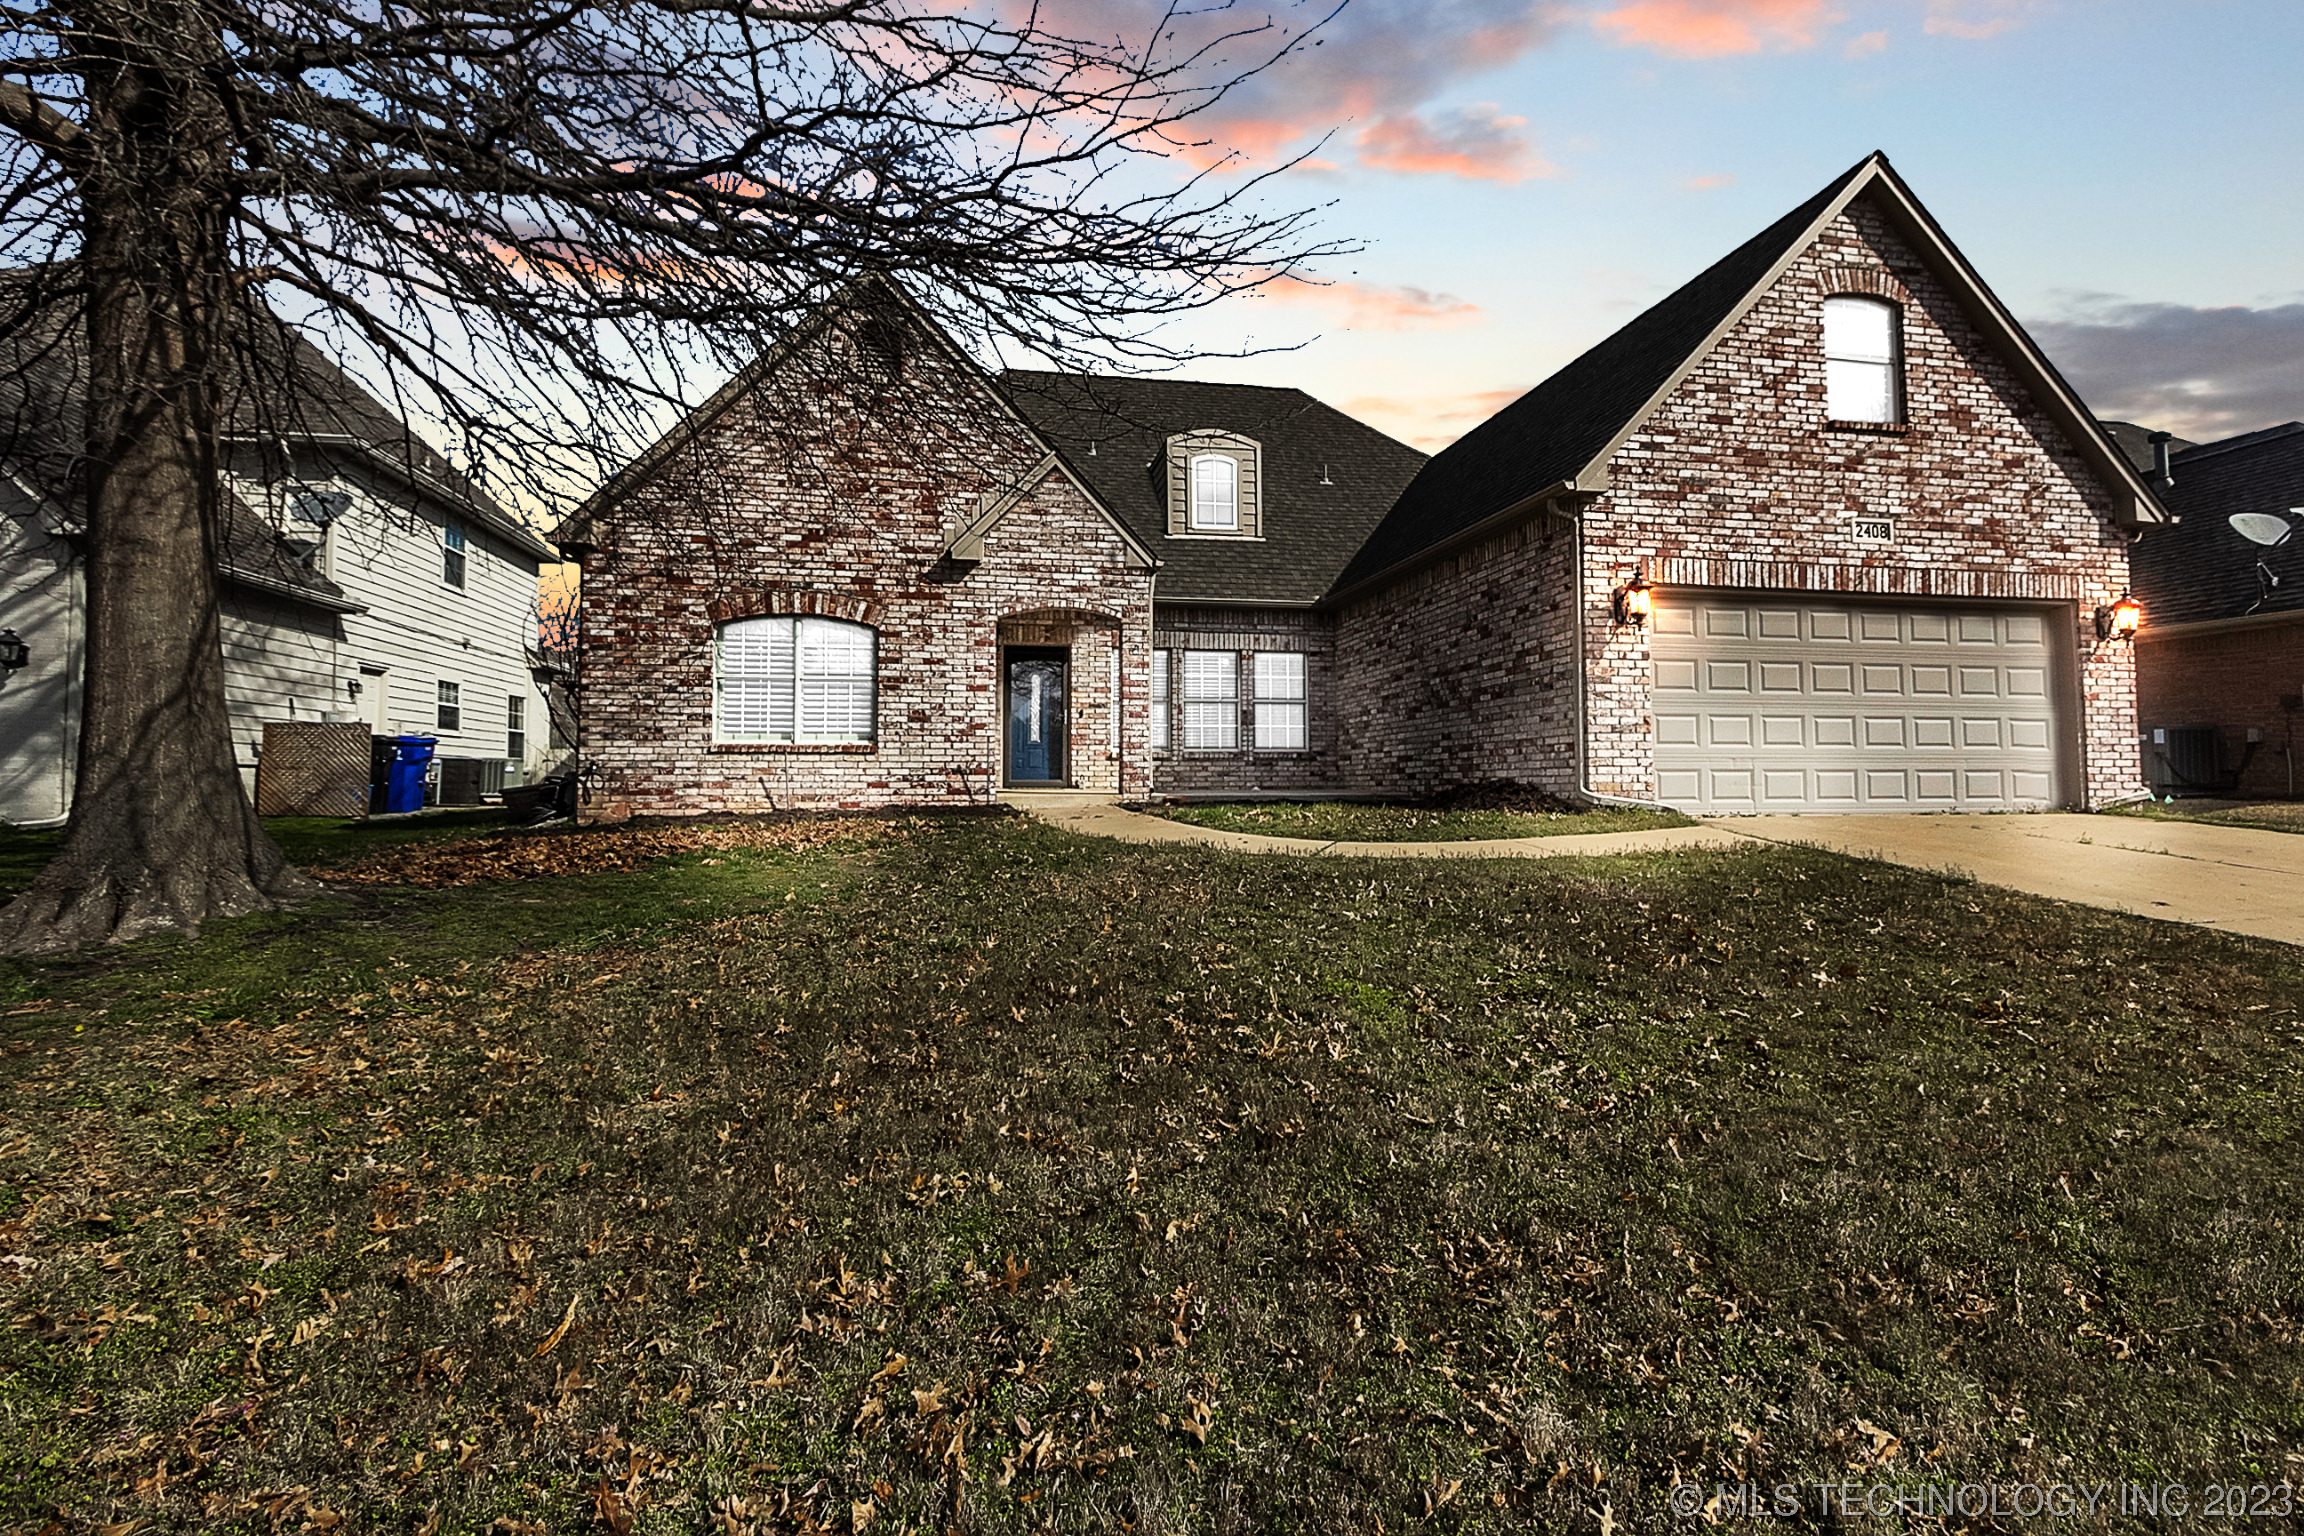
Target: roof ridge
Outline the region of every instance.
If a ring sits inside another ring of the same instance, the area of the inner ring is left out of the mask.
[[[2195,445],[2172,455],[2172,460],[2179,459],[2195,462],[2225,452],[2254,446],[2286,437],[2304,433],[2304,421],[2292,421],[2271,427],[2260,429],[2215,442]]]
[[[1008,368],[1001,370],[997,376],[1003,378],[1021,375],[1033,375],[1070,381],[1169,384],[1201,388],[1244,389],[1296,394],[1323,404],[1299,386],[1287,385],[1246,384],[1209,380],[1168,378],[1148,375],[1090,373],[1061,370]]]

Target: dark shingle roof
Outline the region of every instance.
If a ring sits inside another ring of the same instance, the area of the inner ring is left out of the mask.
[[[1616,437],[1874,158],[1870,157],[1430,460],[1338,583],[1348,588],[1422,553],[1578,473]]]
[[[2100,420],[2098,425],[2138,473],[2149,476],[2154,468],[2153,446],[2150,440],[2156,429],[2129,422],[2116,420]],[[2168,447],[2172,455],[2199,446],[2194,442],[2171,435]]]
[[[256,315],[242,318],[235,366],[224,387],[222,432],[228,437],[339,438],[359,443],[401,476],[423,481],[523,552],[547,562],[558,558],[548,545],[414,433],[403,417],[377,400],[299,333]],[[71,296],[41,288],[34,272],[0,275],[0,457],[54,500],[69,501],[75,494],[75,462],[85,441],[86,334]]]
[[[1324,595],[1426,460],[1424,455],[1296,389],[1012,370],[999,377],[1012,403],[1068,465],[1162,562],[1157,591],[1162,600],[1310,604]],[[1262,445],[1263,539],[1168,538],[1166,492],[1158,467],[1172,434],[1210,428],[1248,436]]]
[[[2135,594],[2142,604],[2147,627],[2304,609],[2304,422],[2293,422],[2178,453],[2170,461],[2174,483],[2161,497],[2182,519],[2175,526],[2151,529],[2130,554]],[[2285,542],[2270,547],[2245,537],[2229,521],[2236,512],[2280,516],[2292,529]],[[2265,571],[2279,579],[2276,587],[2263,581]]]

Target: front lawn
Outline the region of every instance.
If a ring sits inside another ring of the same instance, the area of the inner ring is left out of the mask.
[[[1460,841],[1638,831],[1695,825],[1694,820],[1676,812],[1609,808],[1531,811],[1434,807],[1403,804],[1350,802],[1218,802],[1158,805],[1148,808],[1173,820],[1224,830],[1324,841]]]
[[[2185,821],[2297,833],[2304,833],[2304,802],[2239,802],[2211,799],[2180,799],[2166,802],[2149,802],[2120,807],[2107,813],[2163,821]]]
[[[1005,819],[881,824],[813,844],[754,830],[650,866],[422,891],[381,886],[179,943],[12,971],[0,1112],[0,1524],[181,1530],[1267,1532],[1663,1530],[1673,1482],[1798,1484],[1805,1517],[1764,1529],[1907,1530],[1897,1519],[1824,1517],[1815,1484],[2280,1482],[2304,1439],[2299,950],[2057,904],[1797,848],[1530,862],[1287,860],[1088,840]],[[2112,1503],[2059,1529],[2131,1529]],[[452,879],[445,853],[406,868]]]

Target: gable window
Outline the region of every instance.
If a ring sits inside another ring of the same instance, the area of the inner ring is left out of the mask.
[[[823,618],[778,616],[736,621],[720,627],[715,656],[715,739],[724,742],[869,743],[875,738],[876,635],[866,626]]]
[[[1253,654],[1255,748],[1260,751],[1302,751],[1308,747],[1305,659],[1301,653],[1258,652]]]
[[[1156,648],[1152,653],[1150,688],[1150,746],[1157,751],[1165,751],[1171,746],[1170,714],[1171,703],[1169,669],[1170,665],[1170,651]]]
[[[1236,654],[1229,651],[1185,651],[1183,655],[1183,746],[1185,750],[1234,750],[1239,744],[1238,670]]]
[[[1190,526],[1196,531],[1238,531],[1238,461],[1228,454],[1201,454],[1193,457],[1190,466]]]
[[[437,684],[436,730],[447,732],[460,731],[460,685],[455,682],[440,679]]]
[[[525,757],[524,698],[520,696],[507,696],[507,708],[506,759],[515,762],[523,761]]]
[[[1828,420],[1868,423],[1894,423],[1901,420],[1897,351],[1897,308],[1891,302],[1869,297],[1837,296],[1824,301],[1824,327]]]
[[[461,589],[466,585],[466,535],[461,525],[451,522],[445,526],[443,536],[443,559],[442,576],[445,584]]]

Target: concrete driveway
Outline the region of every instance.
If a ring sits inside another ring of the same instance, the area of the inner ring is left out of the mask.
[[[1920,869],[1961,871],[1984,883],[2083,904],[2304,945],[2304,834],[2112,816],[2041,813],[2002,815],[1768,816],[1724,818],[1706,825],[1774,843],[1807,844]]]

